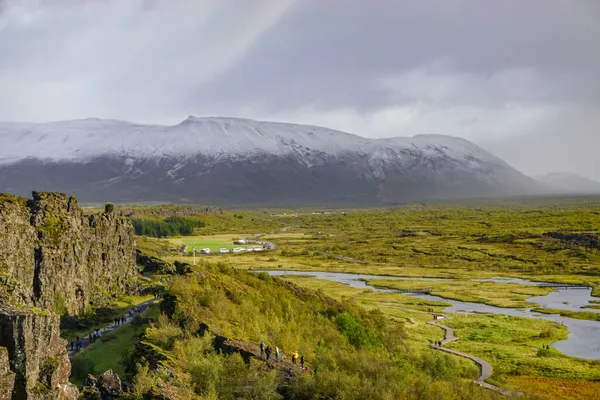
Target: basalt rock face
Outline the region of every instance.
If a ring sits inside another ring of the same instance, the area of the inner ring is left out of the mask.
[[[6,360],[0,354],[0,386],[6,394],[0,394],[0,399],[19,399],[69,400],[78,398],[78,389],[69,382],[71,367],[66,349],[66,341],[60,338],[59,317],[54,313],[28,310],[12,310],[2,309],[0,313],[0,347],[5,349]],[[7,361],[9,370],[4,373],[2,364]],[[5,377],[7,383],[6,390],[2,384]]]
[[[76,400],[79,396],[78,390],[68,382],[71,368],[66,348],[66,341],[60,338],[60,320],[58,314],[77,315],[93,304],[100,304],[107,294],[127,292],[133,283],[136,272],[133,229],[129,221],[109,212],[86,216],[78,205],[76,199],[59,193],[34,192],[31,200],[9,195],[0,195],[0,400],[11,399]]]
[[[45,308],[71,315],[77,315],[84,311],[89,305],[101,300],[105,293],[127,292],[135,274],[135,256],[133,230],[130,222],[111,213],[103,213],[85,216],[75,198],[58,193],[34,192],[32,201],[13,196],[0,196],[0,238],[4,244],[0,248],[0,284],[4,281],[5,287],[11,286],[11,297],[20,304]]]

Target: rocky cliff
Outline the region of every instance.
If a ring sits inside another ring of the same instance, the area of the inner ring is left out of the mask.
[[[29,200],[14,196],[0,195],[0,280],[11,292],[11,298],[21,304],[49,309],[62,314],[76,315],[84,311],[89,305],[101,300],[106,293],[124,292],[129,288],[135,273],[135,257],[133,229],[129,221],[109,212],[85,216],[75,198],[58,193],[33,192],[33,199]]]
[[[99,303],[108,295],[127,292],[132,284],[136,273],[133,228],[129,221],[119,217],[107,206],[107,212],[86,216],[74,198],[58,193],[34,192],[32,200],[8,195],[0,195],[0,399],[42,399],[53,400],[78,398],[78,390],[69,383],[70,367],[65,340],[60,338],[59,315],[79,315],[91,305]]]

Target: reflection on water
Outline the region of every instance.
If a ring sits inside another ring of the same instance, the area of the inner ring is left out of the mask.
[[[405,294],[413,297],[433,301],[441,301],[451,305],[443,311],[450,313],[482,313],[501,314],[522,317],[538,318],[557,322],[566,326],[569,331],[568,339],[554,343],[553,347],[565,354],[575,357],[587,359],[600,359],[600,322],[566,318],[556,315],[547,315],[533,312],[529,309],[501,308],[478,303],[465,302],[447,299],[438,296],[423,294]],[[399,277],[328,272],[275,270],[277,271],[251,271],[255,272],[266,272],[274,276],[292,275],[299,276],[313,276],[317,278],[342,283],[358,289],[368,289],[380,292],[392,293],[396,290],[378,288],[368,285],[366,281],[379,279],[398,280],[417,280],[426,281],[446,279]],[[545,296],[534,297],[528,300],[547,308],[555,308],[567,310],[581,311],[580,307],[590,304],[591,296],[591,289],[559,289]],[[486,281],[494,280],[501,283],[524,284],[537,284],[541,283],[516,278],[508,279],[493,278]],[[588,311],[600,312],[600,310],[584,309]]]

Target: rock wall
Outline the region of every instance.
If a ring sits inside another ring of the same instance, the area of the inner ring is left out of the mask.
[[[83,312],[89,305],[102,300],[106,293],[128,292],[135,274],[135,257],[133,228],[128,220],[118,217],[113,211],[85,216],[75,198],[59,193],[34,192],[32,201],[14,196],[0,195],[0,282],[13,300],[23,305],[47,308],[62,314],[77,315]]]
[[[0,346],[5,350],[4,355],[0,352],[0,386],[5,393],[4,397],[0,393],[0,399],[49,399],[78,399],[78,389],[69,382],[71,367],[66,349],[66,341],[60,338],[59,317],[55,314],[46,311],[20,310],[12,310],[2,309],[0,313]],[[9,371],[3,374],[3,363],[5,367],[8,360]],[[8,385],[5,389],[2,385],[3,379],[6,379]]]
[[[0,400],[15,399],[74,400],[79,397],[78,390],[68,382],[71,368],[66,349],[66,341],[60,338],[60,315],[78,315],[94,304],[99,304],[112,294],[128,292],[134,283],[136,270],[133,227],[128,220],[118,216],[107,207],[107,212],[86,216],[74,198],[58,193],[34,192],[31,200],[9,195],[0,195]]]

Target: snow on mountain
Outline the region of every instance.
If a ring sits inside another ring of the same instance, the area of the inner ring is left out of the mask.
[[[0,163],[10,163],[26,158],[35,158],[45,160],[85,160],[93,157],[109,155],[137,158],[183,157],[201,154],[215,158],[231,156],[246,156],[256,154],[287,155],[305,151],[335,156],[348,153],[371,154],[374,159],[384,160],[401,156],[403,150],[419,151],[424,156],[438,154],[443,151],[448,157],[465,160],[476,158],[495,162],[499,160],[466,140],[442,135],[418,135],[411,138],[369,139],[343,132],[320,127],[282,123],[266,122],[235,118],[204,118],[190,117],[176,126],[144,125],[112,120],[89,119],[41,124],[21,123],[0,123]]]
[[[540,184],[514,169],[500,159],[464,139],[432,134],[380,139],[371,139],[322,127],[221,117],[207,118],[190,117],[174,126],[145,125],[113,120],[90,119],[39,124],[23,123],[0,123],[0,191],[27,195],[30,190],[57,190],[76,194],[82,200],[144,201],[151,200],[245,205],[252,204],[377,204],[428,198],[491,196],[535,193]]]

